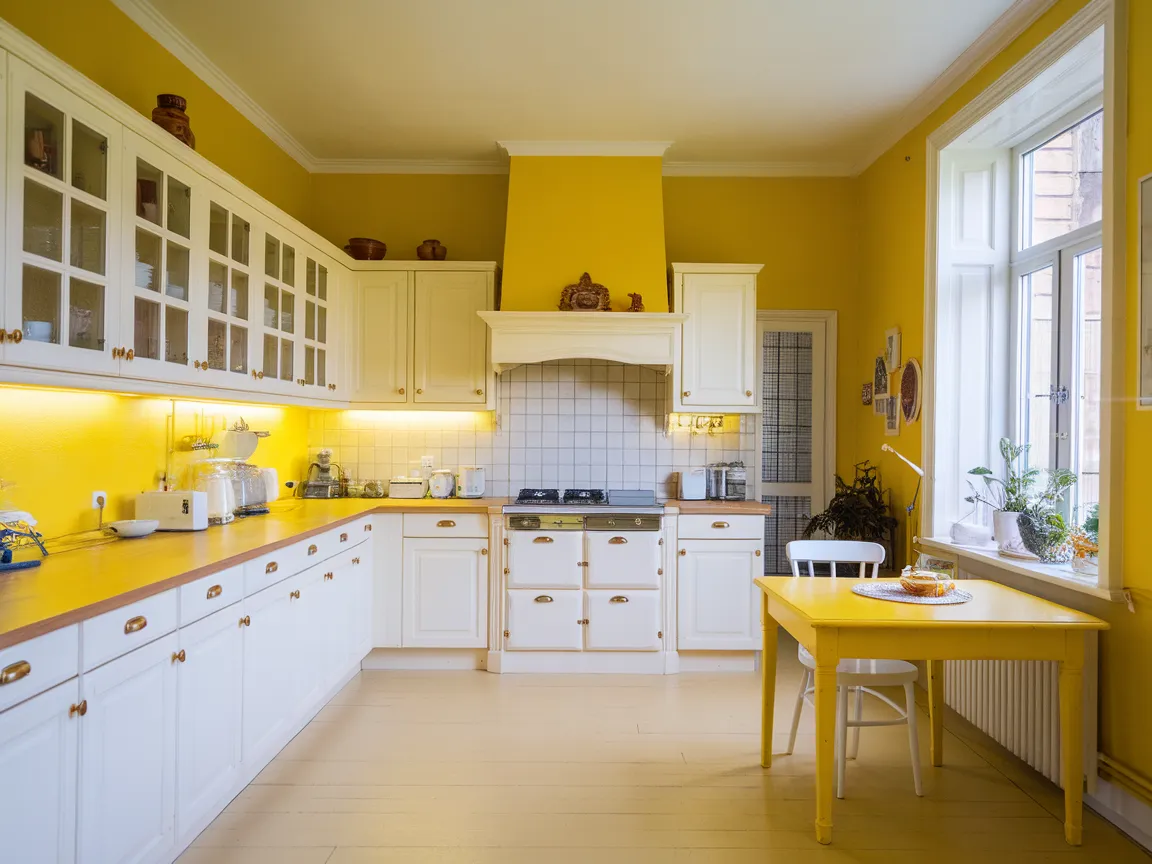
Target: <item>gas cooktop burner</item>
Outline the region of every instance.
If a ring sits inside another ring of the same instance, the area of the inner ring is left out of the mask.
[[[607,499],[605,491],[597,489],[570,489],[564,491],[562,500],[566,504],[605,504]]]
[[[518,504],[560,504],[560,499],[559,490],[555,489],[534,489],[526,488],[519,491],[516,502]]]
[[[600,489],[572,489],[564,490],[562,497],[559,489],[522,489],[518,494],[516,504],[530,504],[553,505],[559,504],[572,505],[604,505],[608,503],[607,493]]]

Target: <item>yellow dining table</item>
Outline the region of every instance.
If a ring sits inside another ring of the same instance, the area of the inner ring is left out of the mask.
[[[837,666],[841,658],[927,660],[932,766],[943,765],[944,660],[1042,660],[1059,662],[1059,684],[1062,778],[1065,795],[1065,840],[1072,845],[1081,845],[1082,829],[1083,728],[1082,723],[1083,675],[1086,631],[1108,629],[1106,621],[987,580],[961,580],[957,586],[974,595],[970,602],[952,605],[919,605],[875,599],[854,594],[851,588],[862,581],[854,578],[781,577],[758,577],[755,582],[762,592],[761,609],[763,627],[761,765],[771,768],[776,675],[778,626],[785,629],[815,657],[816,771],[816,840],[824,845],[832,842]]]

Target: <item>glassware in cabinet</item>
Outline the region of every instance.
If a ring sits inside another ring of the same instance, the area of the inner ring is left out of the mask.
[[[298,394],[300,381],[296,376],[299,361],[295,353],[300,350],[298,329],[296,288],[297,276],[295,241],[281,232],[278,226],[268,225],[264,235],[264,269],[262,313],[258,322],[260,334],[256,344],[259,355],[258,365],[263,375],[262,381],[266,389],[279,392]]]

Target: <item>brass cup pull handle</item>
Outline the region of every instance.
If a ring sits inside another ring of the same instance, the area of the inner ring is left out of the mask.
[[[334,573],[330,572],[325,573],[323,577],[324,581],[332,581],[334,578]]]
[[[265,573],[270,574],[275,572],[278,570],[278,566],[277,562],[274,561],[267,563]]]
[[[218,597],[222,594],[222,586],[218,584],[210,587],[206,593],[206,599],[214,599]]]
[[[548,595],[540,595],[535,598],[534,602],[539,603],[550,603],[554,602],[553,597]]]
[[[627,544],[628,542],[627,538],[620,536],[615,536],[610,538],[608,542],[611,545],[618,545]]]
[[[629,598],[625,596],[621,595],[617,595],[610,598],[610,603],[625,603],[629,602]]]
[[[310,544],[307,549],[307,555],[310,556],[317,554],[319,548],[314,544]]]
[[[147,619],[143,616],[135,616],[127,621],[124,626],[124,633],[129,634],[143,630],[147,625]]]
[[[0,328],[0,343],[4,342],[7,336],[7,332],[4,328]],[[115,349],[113,349],[113,357],[116,357]]]
[[[353,565],[359,565],[361,560],[359,557],[355,557],[351,559],[352,566]]]
[[[711,527],[714,529],[726,529],[730,527],[730,523],[723,521],[717,521],[713,522]]]
[[[343,543],[343,542],[347,542],[348,538],[348,534],[346,533],[341,533],[339,536],[339,541]]]
[[[293,599],[300,599],[300,592],[297,588],[297,590],[291,591],[289,596]]]
[[[178,662],[182,663],[186,661],[186,653],[184,649],[182,649],[178,652],[173,652],[171,656],[171,662],[174,663]]]
[[[437,528],[451,528],[456,527],[456,522],[453,520],[441,520],[437,522]]]
[[[86,700],[82,700],[80,703],[71,705],[69,709],[69,718],[77,715],[81,716],[85,716],[88,708]]]
[[[239,619],[239,626],[251,626],[251,617],[247,615]]]
[[[533,539],[533,543],[554,543],[554,538],[547,536],[540,536]]]
[[[0,670],[0,686],[8,685],[22,679],[30,674],[32,668],[30,662],[21,660],[11,664]]]

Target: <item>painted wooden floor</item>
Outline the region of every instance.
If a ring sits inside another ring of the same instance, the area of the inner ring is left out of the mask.
[[[926,797],[914,796],[904,727],[864,729],[859,760],[847,768],[847,798],[834,804],[834,845],[820,848],[813,838],[814,802],[812,717],[806,712],[795,756],[779,756],[770,772],[758,767],[758,682],[755,674],[686,674],[678,676],[500,676],[479,672],[366,672],[356,677],[199,838],[179,864],[564,864],[687,864],[759,862],[889,864],[1035,864],[1039,862],[1149,862],[1143,852],[1107,823],[1086,810],[1084,847],[1071,850],[1062,839],[1060,790],[1009,760],[959,721],[947,735],[944,768],[932,769],[927,758],[927,716],[920,723]],[[799,669],[793,644],[781,651],[776,753],[783,753]]]

